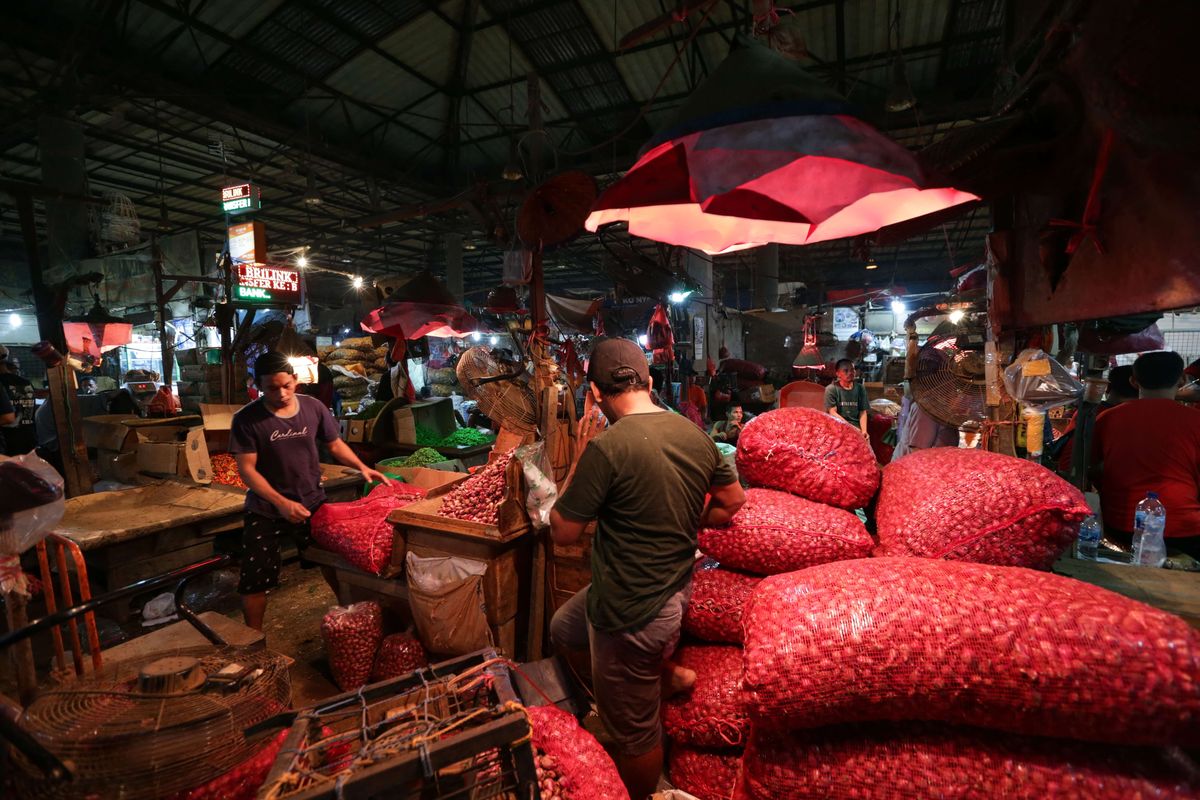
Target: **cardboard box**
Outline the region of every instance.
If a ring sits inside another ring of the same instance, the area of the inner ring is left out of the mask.
[[[222,365],[215,365],[199,364],[201,365],[183,366],[180,367],[180,377],[182,381],[189,382],[204,382],[220,386],[221,378]]]
[[[244,406],[234,404],[200,403],[199,408],[205,431],[205,438],[210,453],[219,453],[228,451],[231,427],[234,414]]]
[[[204,426],[190,426],[172,426],[150,427],[136,431],[138,440],[136,458],[138,470],[151,475],[182,478],[200,484],[212,483],[212,468],[204,433]]]
[[[400,467],[387,470],[400,476],[409,484],[425,490],[428,496],[439,496],[463,481],[468,477],[465,473],[441,470],[424,467]]]
[[[458,427],[452,402],[449,398],[438,398],[395,408],[392,412],[396,443],[416,444],[416,426],[434,431],[440,439],[452,434]]]
[[[97,460],[99,473],[101,480],[109,480],[129,484],[135,482],[137,471],[137,453],[131,450],[123,452],[103,449],[98,451]]]
[[[199,424],[201,420],[198,416],[188,415],[169,418],[143,418],[127,415],[117,414],[115,415],[100,415],[83,418],[82,423],[85,445],[90,448],[102,449],[121,452],[135,450],[137,446],[137,431],[152,427],[167,426],[192,425]]]

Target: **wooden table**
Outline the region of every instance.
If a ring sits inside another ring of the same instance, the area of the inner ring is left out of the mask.
[[[1052,571],[1096,585],[1180,616],[1194,627],[1200,627],[1200,573],[1166,569],[1102,563],[1077,559],[1068,555],[1056,562]]]
[[[217,484],[205,486],[185,484],[172,481],[155,481],[148,484],[118,491],[83,495],[66,501],[66,512],[56,531],[75,541],[86,554],[90,578],[110,590],[197,561],[212,554],[214,538],[217,534],[239,530],[243,522],[244,490]],[[358,498],[363,482],[359,473],[341,466],[322,464],[322,476],[329,501],[339,502]]]

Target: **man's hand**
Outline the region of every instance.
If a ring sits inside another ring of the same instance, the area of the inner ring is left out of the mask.
[[[306,507],[299,503],[285,498],[282,502],[276,504],[276,508],[284,519],[292,523],[300,523],[311,517],[311,513]]]
[[[393,484],[393,480],[384,474],[376,470],[364,466],[360,471],[363,478],[368,483],[377,481],[389,486]]]

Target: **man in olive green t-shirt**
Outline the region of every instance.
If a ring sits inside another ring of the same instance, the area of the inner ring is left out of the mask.
[[[592,396],[612,426],[588,444],[551,513],[551,536],[558,545],[575,543],[590,520],[598,521],[591,557],[592,583],[560,608],[551,623],[552,641],[572,660],[589,650],[597,711],[618,746],[616,764],[633,800],[641,800],[654,792],[663,766],[659,713],[663,690],[689,689],[696,675],[670,663],[690,593],[698,529],[728,523],[745,500],[742,488],[708,436],[688,419],[657,407],[650,398],[651,383],[643,350],[629,339],[602,339],[595,344],[588,370]]]
[[[848,359],[840,359],[836,365],[836,380],[825,389],[825,408],[830,415],[840,418],[858,428],[864,437],[868,437],[867,419],[870,407],[865,388],[862,384],[855,382],[855,370],[853,362]]]

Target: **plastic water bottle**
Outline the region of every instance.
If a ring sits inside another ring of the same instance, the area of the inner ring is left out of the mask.
[[[1146,498],[1139,502],[1135,510],[1131,563],[1144,566],[1161,567],[1165,561],[1166,553],[1163,535],[1165,527],[1166,511],[1156,492],[1148,492]]]
[[[1098,545],[1102,538],[1102,526],[1093,514],[1081,522],[1077,544],[1077,558],[1084,560],[1097,560]]]

